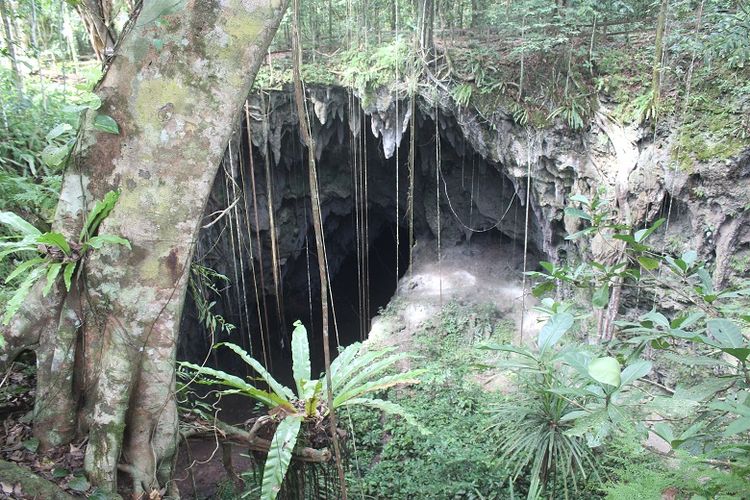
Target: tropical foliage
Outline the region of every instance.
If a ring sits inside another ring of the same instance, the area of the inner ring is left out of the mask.
[[[289,388],[277,382],[265,368],[237,345],[229,343],[216,344],[216,348],[223,346],[235,353],[256,372],[268,389],[264,390],[241,378],[215,369],[186,362],[179,363],[182,367],[198,375],[200,383],[227,387],[222,394],[241,394],[264,405],[277,424],[263,470],[261,499],[274,499],[280,491],[296,445],[303,426],[315,426],[328,416],[331,409],[327,403],[328,386],[327,377],[312,379],[309,343],[306,328],[297,320],[292,337],[292,366],[295,388]],[[401,417],[407,422],[418,427],[418,422],[398,404],[374,397],[373,394],[395,386],[417,384],[422,370],[411,370],[406,372],[390,374],[395,364],[406,356],[392,353],[394,349],[366,350],[359,344],[353,344],[344,349],[331,364],[330,374],[333,410],[353,406],[363,406]]]
[[[69,291],[72,285],[72,279],[79,263],[89,251],[99,249],[106,245],[115,244],[130,247],[130,243],[121,237],[109,234],[96,234],[100,224],[109,214],[114,207],[119,196],[118,192],[111,191],[105,195],[104,199],[96,202],[87,217],[77,241],[73,242],[67,240],[62,233],[54,231],[42,232],[13,212],[0,212],[0,223],[10,231],[11,235],[0,239],[0,261],[6,257],[32,255],[36,256],[20,261],[5,279],[6,283],[19,279],[20,283],[5,307],[2,323],[7,325],[18,310],[34,284],[43,277],[47,280],[42,293],[47,295],[55,285],[58,277],[62,276],[65,289]]]

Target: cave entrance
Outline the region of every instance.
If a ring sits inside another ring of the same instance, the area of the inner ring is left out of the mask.
[[[340,263],[335,274],[331,276],[332,306],[329,311],[329,336],[331,352],[335,355],[338,346],[344,347],[366,339],[371,319],[389,303],[396,290],[398,281],[406,272],[409,258],[408,229],[388,221],[382,224],[372,224],[380,229],[372,239],[366,252],[357,251],[356,245],[351,247],[348,254],[335,256]],[[293,266],[303,267],[306,275],[309,268],[311,290],[285,290],[284,313],[287,323],[300,319],[309,331],[311,356],[313,374],[324,371],[321,314],[319,295],[319,282],[313,278],[317,276],[317,255],[313,244],[314,236],[311,229],[308,235],[307,251]],[[290,354],[284,349],[275,349],[274,365],[288,366]],[[279,376],[283,378],[290,375],[280,369]],[[295,269],[290,269],[290,273],[295,273]]]
[[[540,207],[524,208],[526,178],[510,176],[508,167],[489,161],[472,148],[457,117],[424,102],[415,112],[413,141],[404,101],[395,111],[393,101],[385,111],[374,111],[343,88],[310,89],[316,107],[312,127],[315,138],[328,269],[336,316],[329,319],[332,354],[338,345],[346,346],[367,336],[371,318],[389,302],[409,264],[410,231],[420,250],[435,244],[438,233],[443,249],[468,244],[475,235],[493,235],[521,243],[528,236],[530,252],[543,247],[544,236],[538,221]],[[306,152],[299,135],[293,93],[285,90],[250,97],[248,112],[231,140],[205,212],[204,228],[196,245],[195,263],[224,276],[199,290],[199,300],[189,293],[183,314],[178,359],[203,362],[231,373],[253,375],[229,350],[210,350],[213,343],[227,341],[240,345],[284,383],[291,384],[291,336],[293,322],[299,318],[308,329],[313,369],[317,376],[323,368],[318,269],[310,204]],[[215,327],[224,321],[236,326],[230,333]],[[414,167],[410,177],[409,150],[415,144]],[[207,318],[215,318],[213,335]],[[525,212],[532,214],[527,227]]]

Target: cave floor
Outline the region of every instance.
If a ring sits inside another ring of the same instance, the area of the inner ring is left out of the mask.
[[[397,290],[388,307],[373,319],[368,341],[375,346],[396,346],[400,352],[416,352],[416,334],[424,330],[425,324],[438,314],[444,305],[453,302],[468,306],[494,306],[499,316],[514,321],[513,344],[527,343],[536,338],[541,326],[538,313],[533,308],[537,302],[527,290],[525,305],[523,301],[523,242],[502,241],[487,234],[477,234],[468,242],[441,249],[439,260],[436,241],[418,241],[414,248],[412,265],[400,281]],[[507,382],[500,373],[483,376],[479,381],[489,390],[509,390]],[[538,265],[538,258],[529,254],[526,265],[527,270],[534,270]]]

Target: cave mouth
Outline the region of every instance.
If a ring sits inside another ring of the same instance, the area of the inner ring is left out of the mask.
[[[444,248],[468,243],[478,234],[495,235],[505,240],[522,242],[528,228],[530,252],[540,255],[542,233],[534,209],[527,229],[524,217],[524,181],[507,176],[504,166],[489,162],[472,148],[456,117],[429,104],[420,105],[414,114],[414,140],[408,121],[392,111],[364,113],[365,106],[344,89],[331,88],[314,90],[323,106],[316,106],[312,127],[315,138],[328,269],[335,314],[329,317],[330,352],[366,338],[372,318],[392,299],[400,279],[408,269],[410,232],[416,242],[435,242],[438,232]],[[309,193],[306,152],[299,135],[291,90],[250,97],[249,112],[237,127],[215,181],[195,251],[194,263],[224,275],[211,286],[191,287],[183,312],[177,359],[204,362],[230,373],[252,375],[242,361],[226,349],[211,350],[212,343],[226,341],[236,343],[262,362],[279,381],[292,386],[290,338],[294,321],[300,319],[308,330],[312,367],[316,376],[324,369],[319,279]],[[205,312],[206,304],[211,304],[211,315],[235,326],[231,332],[210,329]],[[410,177],[408,153],[412,142],[415,146],[413,173]],[[398,122],[405,124],[400,133],[392,128]],[[406,209],[413,206],[410,218]]]
[[[397,232],[399,242],[408,242],[408,229],[389,221],[379,225],[379,230],[365,252],[357,252],[356,246],[351,248],[348,254],[339,256],[341,262],[335,275],[330,278],[332,305],[329,309],[329,346],[333,357],[339,346],[344,347],[366,339],[370,326],[370,322],[390,301],[396,291],[398,280],[406,273],[409,256],[409,244],[397,244]],[[324,372],[324,358],[322,336],[321,307],[319,297],[319,281],[312,281],[313,274],[318,273],[316,252],[313,243],[314,235],[311,231],[308,235],[308,251],[297,260],[294,266],[304,266],[305,276],[310,269],[310,286],[316,289],[296,290],[285,290],[284,307],[284,317],[288,323],[300,319],[307,329],[310,342],[312,373]],[[288,366],[291,355],[287,348],[274,350],[273,364],[282,367]],[[282,369],[278,373],[283,380],[291,375]],[[296,270],[290,269],[290,274]]]

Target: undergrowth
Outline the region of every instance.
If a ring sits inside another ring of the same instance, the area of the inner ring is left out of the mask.
[[[484,391],[474,376],[483,370],[477,366],[487,354],[475,349],[476,343],[485,340],[508,341],[512,331],[508,322],[499,317],[491,306],[475,308],[450,303],[416,335],[418,357],[412,361],[413,366],[427,370],[420,385],[388,392],[388,399],[398,402],[432,433],[424,436],[400,420],[388,419],[358,411],[344,412],[341,416],[344,426],[354,425],[354,436],[351,442],[348,477],[352,497],[403,498],[505,498],[503,465],[498,461],[497,444],[486,434],[493,421],[488,408],[505,397],[501,393]]]

